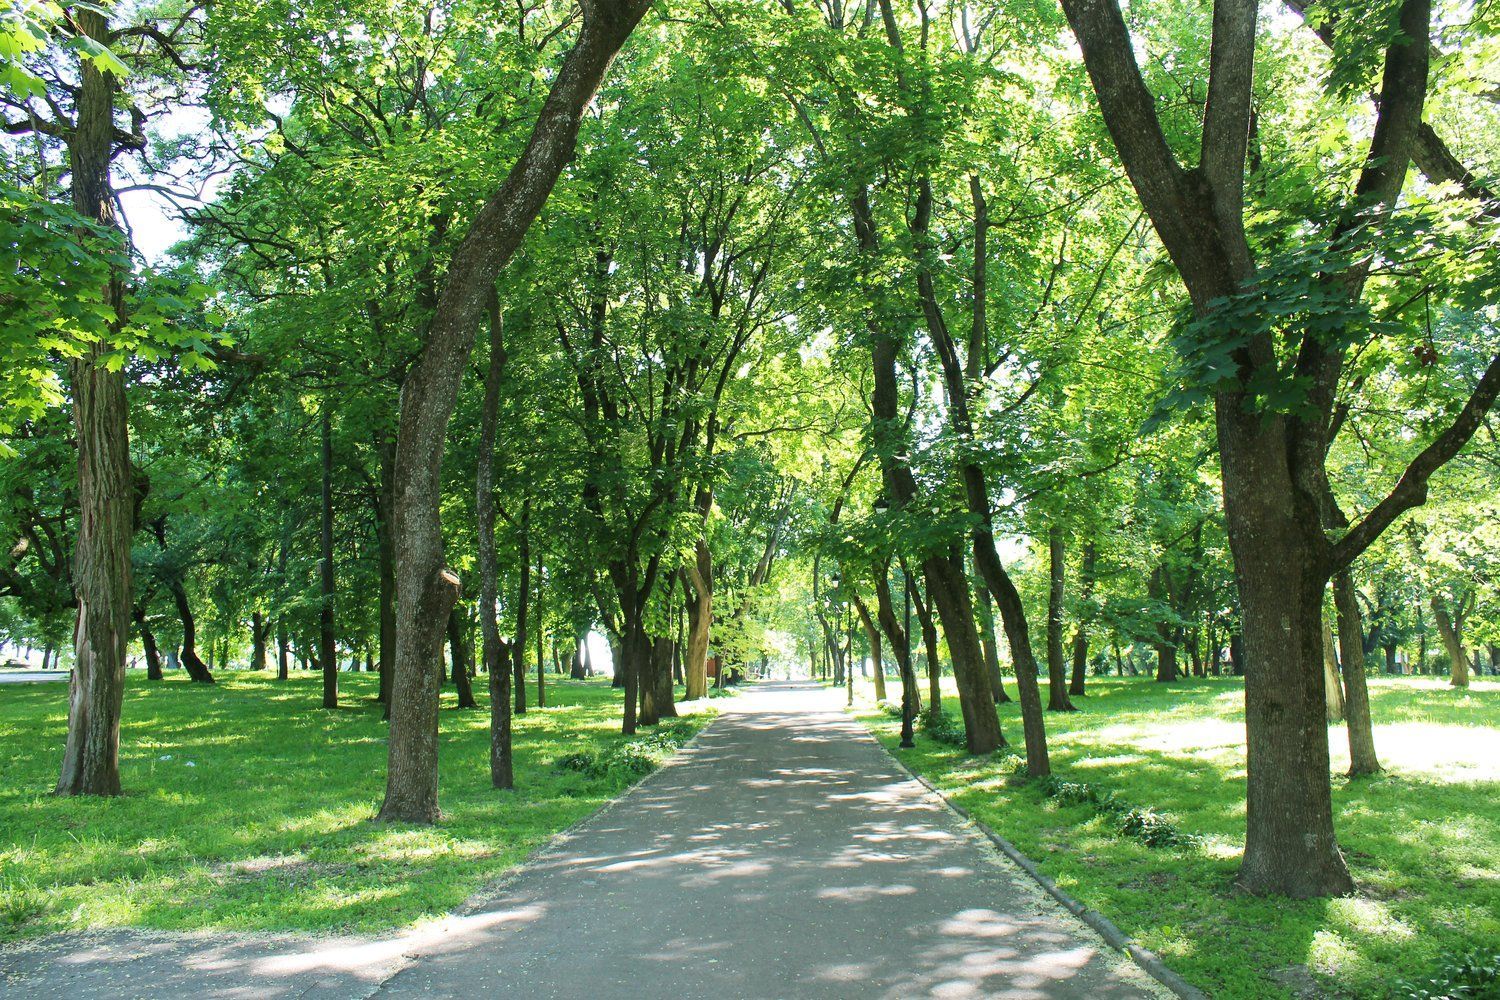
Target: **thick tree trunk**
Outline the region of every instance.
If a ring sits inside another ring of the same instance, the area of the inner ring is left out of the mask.
[[[484,395],[481,412],[479,453],[476,468],[476,519],[480,581],[479,609],[483,662],[487,677],[491,707],[490,730],[490,766],[492,786],[498,789],[514,788],[510,670],[510,655],[500,638],[497,615],[499,589],[495,533],[496,514],[493,493],[493,470],[501,385],[506,356],[503,345],[503,327],[498,305],[492,294],[489,310],[489,358],[484,381]]]
[[[1321,523],[1312,509],[1297,507],[1289,474],[1285,429],[1278,420],[1247,412],[1241,400],[1221,401],[1218,411],[1225,490],[1226,526],[1233,554],[1243,619],[1246,667],[1247,785],[1247,838],[1239,882],[1252,892],[1304,898],[1346,894],[1354,887],[1334,835],[1322,643],[1322,607],[1328,572],[1315,555],[1323,537]]]
[[[671,667],[675,644],[670,637],[659,637],[655,639],[653,650],[654,668],[654,706],[658,722],[662,718],[676,718],[678,714],[675,704]]]
[[[584,5],[579,37],[558,71],[525,149],[497,192],[486,202],[453,255],[446,282],[416,360],[403,385],[395,471],[394,530],[397,572],[397,644],[393,675],[386,797],[379,814],[382,820],[431,823],[439,817],[437,749],[438,692],[434,664],[439,658],[448,613],[458,595],[458,577],[444,566],[440,515],[442,459],[446,434],[476,330],[493,290],[494,282],[546,200],[561,170],[573,155],[580,119],[615,55],[648,7],[646,0],[595,0]]]
[[[326,398],[321,405],[321,472],[320,575],[319,654],[322,665],[322,708],[338,708],[338,667],[335,649],[335,574],[333,556],[332,448],[331,433],[331,415]]]
[[[1356,777],[1377,773],[1382,770],[1376,753],[1366,677],[1365,650],[1362,619],[1358,598],[1351,574],[1346,571],[1335,575],[1333,585],[1338,624],[1338,635],[1346,694],[1346,714],[1351,762],[1349,777]]]
[[[74,668],[69,685],[68,732],[56,795],[119,795],[118,749],[129,624],[132,611],[131,548],[134,512],[134,486],[130,469],[124,371],[107,361],[115,345],[102,341],[89,346],[81,357],[68,361],[77,449],[78,525],[74,551],[73,582],[77,607]],[[81,60],[75,127],[68,147],[73,206],[83,217],[112,229],[117,227],[108,171],[114,144],[113,99],[117,82],[86,57]],[[81,34],[104,43],[109,38],[106,19],[99,9],[81,7],[71,12]],[[116,327],[123,316],[123,283],[114,275],[100,291],[103,305]]]
[[[1047,640],[1049,687],[1048,711],[1076,711],[1069,697],[1067,689],[1067,668],[1063,644],[1064,589],[1066,567],[1063,531],[1059,524],[1053,523],[1049,529],[1049,587]]]
[[[284,625],[278,622],[277,629],[277,649],[278,657],[277,674],[278,680],[286,681],[289,677],[290,661],[289,642]]]

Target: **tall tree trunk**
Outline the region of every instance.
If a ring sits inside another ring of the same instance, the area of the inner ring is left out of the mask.
[[[322,665],[322,708],[338,708],[338,666],[335,648],[335,618],[334,614],[335,578],[333,555],[332,449],[331,432],[331,415],[327,399],[321,405],[321,481],[319,655]]]
[[[516,627],[511,648],[513,656],[514,711],[517,716],[524,716],[526,712],[526,681],[525,658],[527,638],[528,613],[530,601],[530,544],[529,531],[530,497],[523,501],[519,538],[519,576],[516,611]]]
[[[1325,614],[1322,621],[1322,635],[1325,701],[1325,713],[1327,722],[1331,724],[1342,720],[1344,716],[1344,696],[1333,632]]]
[[[1435,593],[1430,596],[1430,604],[1439,634],[1450,660],[1450,686],[1466,689],[1470,684],[1470,663],[1466,649],[1463,645],[1460,629],[1440,596]]]
[[[1072,674],[1069,689],[1069,695],[1080,696],[1085,695],[1085,681],[1088,655],[1087,610],[1093,597],[1097,556],[1095,544],[1091,541],[1084,543],[1081,556],[1080,577],[1080,605],[1083,609],[1075,633],[1072,645]]]
[[[440,513],[442,457],[447,430],[479,321],[493,292],[493,284],[545,202],[563,167],[573,157],[580,120],[614,56],[648,8],[648,0],[594,0],[584,4],[579,36],[557,74],[523,152],[496,193],[484,204],[452,258],[445,286],[427,328],[419,354],[403,385],[395,471],[394,537],[397,541],[397,645],[393,676],[386,793],[379,819],[432,824],[439,817],[437,752],[438,690],[434,664],[439,660],[446,620],[459,591],[458,576],[444,566]]]
[[[267,652],[267,641],[269,628],[264,615],[261,611],[257,610],[252,613],[252,646],[250,662],[250,669],[257,671],[264,669]]]
[[[138,607],[132,609],[132,615],[136,623],[138,632],[140,636],[147,667],[147,679],[151,681],[159,681],[164,679],[158,646],[154,635],[147,621],[144,608]]]
[[[392,531],[395,450],[394,443],[383,429],[375,434],[375,448],[379,465],[379,493],[376,503],[376,521],[378,576],[378,624],[379,676],[377,701],[385,706],[385,715],[389,717],[390,690],[396,649],[396,593],[395,544]]]
[[[994,617],[992,612],[993,604],[987,587],[980,580],[975,587],[975,597],[979,613],[978,617],[981,643],[987,671],[996,703],[1004,704],[1012,701],[1004,688],[1000,664]]]
[[[682,569],[689,626],[685,666],[685,702],[706,697],[707,689],[706,664],[712,618],[712,591],[713,571],[712,558],[706,540],[700,537],[696,543],[693,561]]]
[[[537,565],[535,632],[536,636],[536,704],[538,708],[546,708],[544,668],[545,659],[544,650],[546,635],[544,613],[544,561],[539,555]],[[675,716],[675,707],[671,714]]]
[[[278,679],[284,681],[289,679],[290,659],[289,641],[284,624],[278,621],[276,634],[278,657],[277,675]]]
[[[199,683],[214,683],[213,674],[199,656],[196,649],[196,621],[190,606],[185,588],[181,580],[175,577],[168,582],[168,589],[171,594],[182,625],[182,639],[180,660],[191,681]]]
[[[883,672],[881,665],[882,651],[881,631],[870,614],[867,606],[857,593],[852,593],[851,596],[865,634],[870,653],[873,674],[874,692],[877,703],[887,701]]]
[[[456,603],[450,611],[447,633],[449,649],[450,671],[458,698],[457,708],[461,709],[478,708],[472,689],[472,666],[469,648],[468,622],[460,604]]]
[[[56,795],[119,795],[118,748],[130,616],[132,612],[131,547],[134,512],[134,491],[128,450],[128,418],[123,369],[108,362],[115,345],[102,340],[89,346],[81,357],[68,361],[77,449],[78,530],[75,542],[73,576],[77,610],[74,634],[75,660],[69,687],[68,732]],[[81,216],[112,230],[117,229],[109,173],[114,146],[114,95],[117,81],[86,56],[81,60],[75,126],[68,147],[73,206]],[[80,34],[104,44],[109,40],[106,18],[99,8],[78,7],[72,14]],[[114,274],[100,291],[103,306],[116,330],[124,319],[123,282]]]
[[[918,589],[917,580],[907,571],[903,560],[903,574],[906,579],[907,591],[917,615],[919,626],[922,634],[924,650],[927,661],[928,697],[928,712],[935,718],[942,712],[941,674],[941,664],[939,655],[937,630],[929,608]]]
[[[491,706],[490,766],[492,786],[498,789],[514,788],[514,780],[509,668],[510,656],[500,638],[497,615],[499,589],[495,533],[496,516],[493,493],[493,469],[501,384],[506,357],[503,345],[503,328],[498,303],[492,294],[489,309],[489,359],[484,382],[484,393],[480,421],[480,441],[476,472],[476,518],[480,580],[479,610],[483,661],[488,683]]]
[[[1063,530],[1059,524],[1053,523],[1049,529],[1049,589],[1047,637],[1049,688],[1048,711],[1076,711],[1067,692],[1067,670],[1063,646],[1064,587],[1066,570]]]
[[[658,722],[661,718],[676,718],[678,714],[675,704],[671,664],[674,653],[674,641],[669,637],[657,637],[653,648],[655,689],[654,702]]]
[[[897,662],[902,688],[902,718],[900,746],[906,749],[914,746],[914,720],[921,709],[914,670],[912,666],[909,631],[909,621],[904,623],[897,618],[891,595],[888,564],[876,567],[877,615],[881,628],[889,639]]]
[[[1382,770],[1376,753],[1366,677],[1365,650],[1362,619],[1358,598],[1351,574],[1345,571],[1335,575],[1333,582],[1334,597],[1337,614],[1339,647],[1343,664],[1344,685],[1346,690],[1346,714],[1351,762],[1349,777],[1356,777],[1377,773]]]

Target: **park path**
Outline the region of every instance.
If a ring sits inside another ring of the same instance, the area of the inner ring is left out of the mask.
[[[529,861],[519,872],[448,920],[403,937],[369,942],[262,939],[247,953],[221,937],[195,962],[175,953],[167,938],[140,935],[127,940],[129,956],[47,955],[43,947],[22,967],[0,955],[0,997],[11,983],[16,996],[129,996],[138,984],[143,996],[428,997],[650,997],[711,998],[830,997],[1075,997],[1096,1000],[1160,995],[1158,988],[1039,890],[983,837],[902,770],[840,707],[841,694],[809,684],[763,684],[721,704],[726,713],[668,765]]]

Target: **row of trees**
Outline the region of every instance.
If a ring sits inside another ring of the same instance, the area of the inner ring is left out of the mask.
[[[1019,700],[1028,772],[1047,775],[1046,710],[1069,711],[1088,674],[1149,646],[1160,679],[1227,669],[1245,675],[1250,781],[1244,886],[1254,892],[1323,896],[1350,888],[1333,831],[1325,713],[1344,701],[1357,773],[1377,769],[1363,664],[1435,634],[1462,684],[1472,642],[1494,642],[1495,446],[1486,419],[1500,385],[1496,346],[1492,106],[1477,99],[1495,31],[1486,14],[1393,0],[1354,19],[1328,1],[1263,21],[1254,0],[1218,0],[1212,11],[1098,1],[989,7],[781,2],[674,5],[642,31],[643,0],[490,7],[391,0],[319,8],[174,3],[129,10],[34,8],[7,78],[6,287],[7,420],[0,592],[9,634],[56,644],[74,618],[74,677],[61,793],[113,794],[127,641],[134,635],[149,666],[166,643],[196,681],[232,659],[316,664],[333,707],[342,663],[377,668],[392,727],[384,820],[437,820],[438,690],[448,677],[472,706],[471,663],[489,676],[495,785],[510,784],[510,714],[526,706],[528,664],[575,667],[594,629],[612,645],[626,733],[673,712],[675,668],[687,699],[705,695],[708,649],[743,663],[790,635],[808,662],[844,677],[854,632],[901,675],[907,737],[924,695],[917,665],[951,665],[971,753],[1005,746],[995,703]],[[173,202],[188,228],[169,265],[132,259],[116,210],[119,194],[145,189]]]

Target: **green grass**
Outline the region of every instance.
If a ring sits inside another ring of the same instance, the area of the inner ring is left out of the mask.
[[[279,683],[269,674],[221,672],[217,686],[201,687],[175,679],[152,685],[132,674],[125,700],[120,769],[127,794],[115,799],[62,799],[50,796],[66,731],[66,684],[0,687],[0,939],[60,930],[124,926],[163,929],[381,931],[442,914],[517,864],[549,837],[594,811],[634,780],[619,770],[594,777],[556,766],[558,757],[618,744],[620,697],[604,682],[547,681],[548,707],[516,719],[516,792],[497,792],[488,783],[488,709],[458,712],[448,691],[441,717],[442,824],[431,828],[369,823],[383,795],[387,735],[370,675],[341,675],[344,707],[331,712],[319,708],[320,682],[314,674]],[[706,713],[688,717],[697,728],[709,719]]]
[[[1388,773],[1354,782],[1338,775],[1333,780],[1336,829],[1359,891],[1354,897],[1304,902],[1249,897],[1231,888],[1242,851],[1245,823],[1242,686],[1234,679],[1195,680],[1160,686],[1146,679],[1094,679],[1076,714],[1047,714],[1053,768],[1058,777],[1116,797],[1124,806],[1152,808],[1195,842],[1155,849],[1118,832],[1119,819],[1083,801],[1067,804],[1020,777],[1005,758],[976,759],[924,737],[899,757],[1031,857],[1068,892],[1100,911],[1192,982],[1216,998],[1294,997],[1299,983],[1323,996],[1376,997],[1399,994],[1399,980],[1421,978],[1472,949],[1500,949],[1500,683],[1477,681],[1469,692],[1453,691],[1437,678],[1378,678],[1371,682],[1377,746]],[[866,701],[858,710],[884,744],[895,750],[899,723]],[[1346,734],[1341,725],[1330,729],[1335,769],[1347,768]],[[1007,736],[1018,744],[1022,733],[1016,704],[1001,708]],[[956,698],[944,702],[956,714]]]

